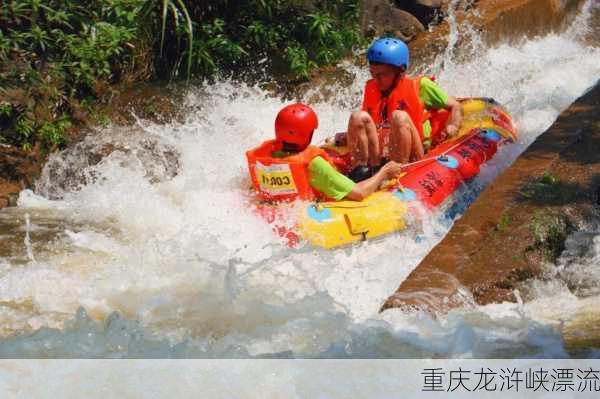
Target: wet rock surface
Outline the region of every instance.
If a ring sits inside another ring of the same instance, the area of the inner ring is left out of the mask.
[[[508,42],[560,30],[565,24],[569,23],[585,0],[461,0],[457,1],[443,0],[409,0],[403,1],[372,0],[361,2],[360,24],[363,32],[369,35],[394,35],[406,41],[414,41],[416,49],[426,48],[428,54],[438,53],[447,46],[449,23],[446,18],[452,10],[459,25],[466,21],[476,30],[484,33],[484,39],[491,44],[502,42]]]
[[[481,38],[489,45],[516,42],[529,38],[559,31],[574,19],[585,0],[484,0],[468,1],[446,2],[441,9],[443,16],[447,13],[449,5],[454,7],[455,20],[459,28],[459,39],[458,48],[462,47],[460,41],[470,37],[468,32],[463,31],[466,27],[482,34]],[[450,21],[446,19],[439,24],[424,33],[417,36],[410,44],[412,58],[425,62],[440,53],[447,47],[450,28]]]
[[[183,91],[174,86],[168,87],[154,83],[144,83],[129,87],[112,88],[112,94],[115,98],[109,104],[99,105],[92,116],[86,111],[75,112],[75,120],[79,124],[71,129],[67,151],[82,150],[78,147],[89,145],[84,142],[87,135],[95,134],[88,126],[108,124],[131,126],[140,118],[161,123],[180,117],[177,104],[181,100],[180,95]],[[15,205],[20,191],[27,188],[32,188],[48,159],[37,150],[27,151],[15,147],[0,144],[0,209]],[[159,181],[160,177],[152,170],[158,168],[161,175],[165,172],[170,178],[177,173],[178,166],[177,153],[172,149],[163,149],[151,139],[146,139],[141,146],[142,159],[148,167],[148,177],[151,182]],[[96,164],[116,150],[128,152],[128,149],[108,144],[99,149],[90,147],[85,160],[67,170],[59,171],[65,176],[59,176],[57,189],[68,191],[86,182],[84,168]],[[52,199],[60,195],[50,195]]]
[[[476,0],[463,0],[456,2],[452,2],[448,0],[370,0],[361,2],[361,27],[364,33],[380,35],[383,34],[394,34],[398,37],[408,41],[413,39],[417,33],[422,32],[430,25],[434,25],[442,21],[447,14],[449,8],[465,10],[473,6]]]
[[[0,145],[0,208],[8,206],[14,205],[16,201],[16,197],[21,190],[30,186],[36,177],[40,172],[40,167],[37,155],[32,151],[26,151],[10,146]]]
[[[131,140],[122,140],[117,137],[96,132],[90,132],[88,137],[64,150],[61,157],[51,157],[47,162],[39,180],[36,185],[36,190],[49,199],[61,199],[66,192],[78,191],[81,187],[96,182],[99,177],[96,167],[105,160],[113,159],[119,162],[124,166],[134,158],[144,172],[144,178],[153,184],[170,179],[177,175],[180,166],[179,153],[176,149],[152,136],[139,131],[135,127],[123,128],[119,131],[125,136],[135,138]]]
[[[590,227],[600,216],[600,120],[598,113],[600,102],[600,83],[575,102],[521,155],[519,159],[487,188],[456,223],[447,235],[427,256],[400,286],[396,292],[386,300],[382,308],[422,309],[435,312],[446,311],[454,307],[467,305],[472,300],[479,304],[518,300],[515,293],[525,281],[542,275],[546,263],[555,261],[565,247],[565,240],[573,233]]]
[[[409,41],[413,39],[420,33],[425,31],[425,27],[419,19],[408,11],[399,8],[395,6],[388,0],[374,0],[362,2],[361,8],[361,28],[366,34],[375,36],[390,35],[397,37],[405,41]]]

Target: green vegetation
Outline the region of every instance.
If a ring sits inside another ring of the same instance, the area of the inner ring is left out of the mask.
[[[553,261],[561,254],[565,247],[565,241],[568,235],[574,230],[574,226],[567,216],[562,214],[542,213],[537,213],[533,218],[529,226],[534,240],[533,245],[528,249],[533,250],[541,250],[546,259]]]
[[[543,196],[548,190],[552,190],[559,180],[556,177],[546,171],[541,177],[529,180],[521,189],[519,193],[522,199],[535,199]]]
[[[496,231],[500,232],[501,233],[505,233],[509,230],[509,226],[511,222],[510,216],[506,214],[503,214],[500,219],[497,225],[496,226]]]
[[[72,116],[75,109],[88,109],[96,101],[102,101],[110,85],[125,80],[135,81],[142,77],[134,74],[141,69],[138,63],[148,51],[148,41],[151,17],[148,12],[146,0],[101,0],[86,2],[71,0],[13,0],[4,2],[0,12],[0,103],[2,111],[0,126],[3,141],[28,148],[39,142],[43,149],[57,148],[64,144],[68,137],[67,132],[74,122]]]
[[[576,183],[561,180],[553,175],[546,172],[540,177],[529,180],[519,191],[519,199],[522,201],[534,202],[539,204],[558,205],[570,203],[580,200],[585,189]]]
[[[180,68],[170,71],[179,72],[190,71],[208,75],[221,70],[244,71],[264,59],[271,61],[269,66],[284,73],[290,71],[297,77],[307,78],[311,68],[334,63],[349,52],[353,46],[365,44],[358,27],[358,0],[301,1],[297,0],[273,0],[223,1],[200,5],[196,4],[201,2],[165,0],[171,4],[168,8],[184,10],[183,3],[187,5],[187,13],[172,13],[174,22],[164,35],[173,42],[183,41],[180,47],[164,48],[165,53],[174,52],[167,60],[178,59],[176,63]]]
[[[99,103],[109,103],[115,86],[152,79],[181,79],[212,77],[218,72],[238,77],[254,70],[256,65],[262,65],[270,75],[275,71],[288,79],[307,79],[312,68],[334,63],[349,53],[354,46],[364,44],[357,25],[358,0],[307,1],[293,0],[203,1],[181,0],[5,0],[0,10],[0,142],[31,148],[38,143],[42,149],[56,149],[66,144],[70,127],[94,114],[94,106]]]

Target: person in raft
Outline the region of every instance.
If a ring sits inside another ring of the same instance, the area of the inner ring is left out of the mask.
[[[432,145],[457,134],[462,118],[462,107],[458,101],[444,92],[437,84],[427,77],[411,78],[405,74],[409,65],[409,49],[403,41],[393,38],[382,38],[375,41],[366,52],[372,79],[366,83],[362,110],[352,113],[347,130],[347,140],[351,155],[352,170],[349,176],[356,182],[367,178],[389,159],[403,164],[419,160]]]
[[[282,200],[292,200],[298,198],[310,200],[325,198],[336,200],[348,199],[360,201],[376,191],[384,180],[391,179],[401,173],[401,165],[395,162],[389,162],[370,177],[360,182],[356,183],[338,171],[326,151],[316,146],[310,145],[314,132],[318,125],[317,115],[308,105],[298,103],[285,106],[277,115],[275,122],[275,140],[268,140],[258,147],[247,152],[248,163],[254,187],[263,198],[273,201]]]

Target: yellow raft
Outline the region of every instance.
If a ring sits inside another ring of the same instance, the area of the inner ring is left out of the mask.
[[[429,151],[423,160],[408,166],[400,178],[387,184],[380,190],[362,201],[315,202],[301,208],[298,225],[293,232],[317,247],[331,248],[369,239],[404,229],[407,223],[407,214],[411,208],[411,204],[420,203],[427,208],[434,209],[451,196],[464,181],[471,179],[479,173],[479,167],[495,154],[498,146],[516,139],[517,135],[512,119],[503,107],[492,99],[484,98],[461,99],[464,116],[458,135]],[[349,151],[344,147],[336,147],[332,140],[328,140],[323,147],[342,155]]]

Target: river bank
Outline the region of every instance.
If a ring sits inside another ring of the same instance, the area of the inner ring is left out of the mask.
[[[384,304],[382,310],[398,307],[408,309],[418,308],[437,312],[464,305],[464,294],[460,291],[466,289],[479,305],[496,302],[521,300],[516,296],[519,288],[523,294],[523,284],[530,279],[542,276],[547,262],[555,262],[564,249],[567,237],[577,231],[585,229],[597,222],[600,209],[600,119],[597,114],[600,104],[600,83],[562,113],[555,123],[530,146],[513,165],[486,189],[455,224],[446,236],[423,260]]]

